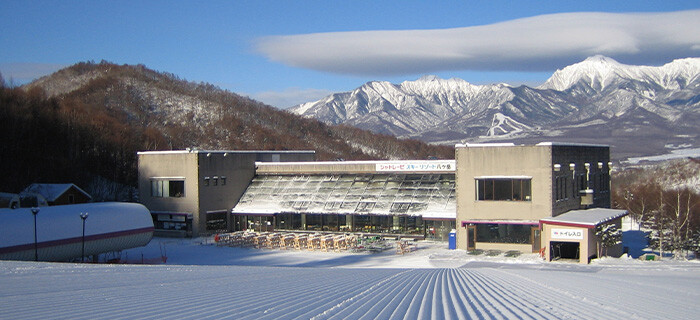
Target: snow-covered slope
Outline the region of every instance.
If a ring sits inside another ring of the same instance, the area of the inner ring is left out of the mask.
[[[403,255],[388,252],[371,254],[304,252],[191,245],[167,245],[168,265],[107,265],[0,261],[0,319],[358,319],[695,319],[699,310],[700,263],[667,260],[651,262],[622,258],[607,258],[585,266],[566,263],[546,263],[532,255],[538,262],[519,258],[472,256],[461,250],[427,248],[421,241],[418,251]],[[186,265],[176,260],[181,259],[199,259],[204,264],[211,262],[216,265]],[[428,262],[437,266],[424,267]]]
[[[695,125],[700,119],[700,58],[679,59],[659,67],[625,65],[605,56],[595,56],[557,71],[542,85],[535,88],[525,86],[515,87],[506,84],[486,85],[474,85],[460,79],[441,79],[434,76],[425,76],[417,80],[394,84],[386,82],[370,82],[350,92],[334,94],[318,101],[306,103],[292,108],[292,112],[333,124],[347,124],[377,132],[420,139],[437,143],[451,143],[465,141],[559,138],[571,141],[619,144],[627,155],[648,155],[663,151],[663,145],[694,143],[700,135],[700,126]],[[638,149],[638,139],[654,140],[647,144],[648,150]]]

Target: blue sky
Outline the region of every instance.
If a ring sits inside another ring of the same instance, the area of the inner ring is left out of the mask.
[[[425,74],[435,74],[443,78],[459,77],[475,84],[500,82],[535,85],[542,82],[557,69],[596,53],[606,54],[624,63],[659,64],[687,56],[700,56],[699,26],[687,17],[700,19],[697,11],[669,17],[663,13],[700,9],[697,1],[342,1],[26,1],[2,0],[0,4],[0,70],[6,81],[21,84],[77,62],[105,60],[119,64],[143,64],[152,69],[173,73],[187,80],[208,82],[228,90],[280,107],[318,99],[332,92],[349,91],[368,81],[384,80],[396,83],[416,79]],[[575,39],[560,48],[559,43],[559,37]]]

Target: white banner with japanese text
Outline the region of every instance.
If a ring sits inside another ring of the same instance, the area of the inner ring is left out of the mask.
[[[424,161],[392,161],[377,163],[376,166],[376,171],[385,172],[455,172],[455,160],[437,160],[433,161],[429,160]]]
[[[582,240],[584,237],[584,230],[582,229],[562,229],[552,228],[551,231],[551,238],[554,239],[577,240]]]

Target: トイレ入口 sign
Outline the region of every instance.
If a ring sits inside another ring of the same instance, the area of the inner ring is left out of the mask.
[[[583,238],[584,230],[582,229],[566,229],[552,228],[551,231],[551,238],[554,239],[580,240],[584,239]]]

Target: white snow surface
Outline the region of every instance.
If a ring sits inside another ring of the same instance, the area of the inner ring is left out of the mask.
[[[688,148],[690,149],[685,149],[671,150],[671,152],[667,154],[661,155],[642,157],[635,157],[629,158],[624,162],[631,164],[637,164],[643,161],[664,161],[673,159],[692,158],[700,157],[700,148]]]
[[[540,219],[540,221],[551,222],[557,222],[595,226],[608,221],[618,218],[627,214],[627,211],[621,210],[602,208],[590,208],[592,209],[578,210],[573,210],[555,217]]]
[[[536,254],[527,254],[516,258],[471,256],[460,250],[446,250],[446,243],[420,241],[416,251],[401,256],[388,251],[376,254],[307,252],[217,247],[204,238],[189,240],[155,238],[148,247],[132,249],[124,253],[133,256],[159,254],[161,246],[166,248],[168,260],[166,265],[101,265],[0,261],[0,319],[164,319],[532,319],[695,319],[700,309],[700,263],[675,261],[645,262],[628,258],[607,258],[595,260],[589,265],[543,262]]]
[[[81,213],[89,213],[85,223],[85,236],[92,236],[139,229],[153,227],[153,223],[148,210],[145,206],[137,203],[102,202],[100,203],[90,203],[54,206],[40,207],[36,219],[37,239],[38,243],[59,241],[67,239],[81,237],[82,233],[83,220],[80,216]],[[0,217],[3,221],[0,225],[0,248],[31,244],[34,244],[34,216],[29,208],[20,208],[16,209],[0,209]]]

